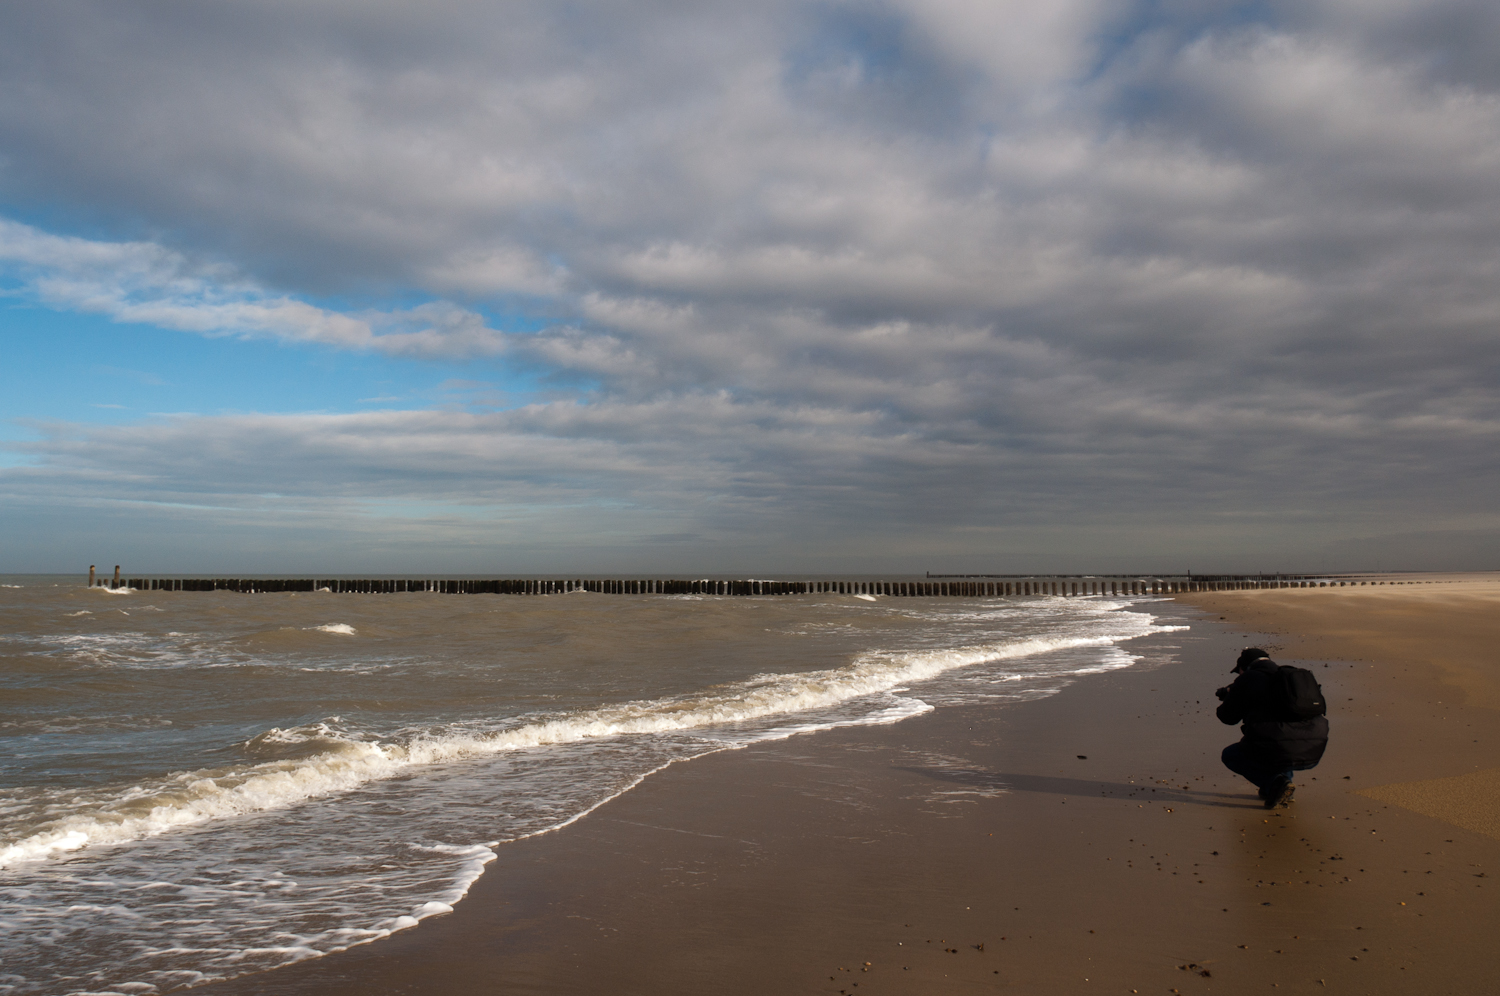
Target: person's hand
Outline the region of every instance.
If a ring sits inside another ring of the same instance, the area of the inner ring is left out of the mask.
[[[1224,700],[1226,698],[1230,688],[1226,686],[1216,690],[1215,694],[1220,700]]]

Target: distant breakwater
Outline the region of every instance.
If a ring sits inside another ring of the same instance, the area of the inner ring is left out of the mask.
[[[200,592],[221,591],[244,593],[308,592],[392,594],[405,593],[527,595],[564,594],[579,591],[606,594],[641,595],[771,596],[831,594],[900,597],[955,597],[982,598],[1162,595],[1209,591],[1338,586],[1383,583],[1307,576],[1282,576],[1025,577],[1003,580],[990,578],[943,580],[865,580],[675,579],[657,578],[631,579],[329,578],[123,578],[98,581],[101,586],[146,591]]]

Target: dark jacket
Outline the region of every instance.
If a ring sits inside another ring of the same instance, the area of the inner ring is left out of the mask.
[[[1264,658],[1251,662],[1225,691],[1217,712],[1218,719],[1225,724],[1242,723],[1243,743],[1265,762],[1272,764],[1284,763],[1291,769],[1310,769],[1321,759],[1327,744],[1329,725],[1325,716],[1302,720],[1290,719],[1280,712],[1279,676],[1278,665],[1270,659]]]

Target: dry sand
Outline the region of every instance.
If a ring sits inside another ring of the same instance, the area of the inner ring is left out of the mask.
[[[895,726],[826,732],[676,765],[582,821],[556,833],[506,846],[458,910],[375,945],[201,990],[218,994],[839,993],[845,996],[1012,991],[1025,993],[1488,992],[1494,941],[1495,792],[1500,740],[1491,736],[1499,699],[1492,651],[1500,578],[1443,585],[1220,593],[1145,606],[1193,622],[1192,630],[1137,640],[1140,666],[1078,681],[1055,695],[1027,703],[949,708]],[[1239,733],[1213,719],[1214,696],[1240,647],[1257,644],[1316,668],[1331,702],[1332,743],[1321,767],[1303,776],[1292,808],[1270,812],[1216,758]]]

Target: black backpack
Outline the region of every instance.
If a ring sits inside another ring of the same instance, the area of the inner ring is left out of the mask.
[[[1304,720],[1326,715],[1326,703],[1320,686],[1311,671],[1291,665],[1279,665],[1279,689],[1281,700],[1281,707],[1285,714],[1295,720]]]

